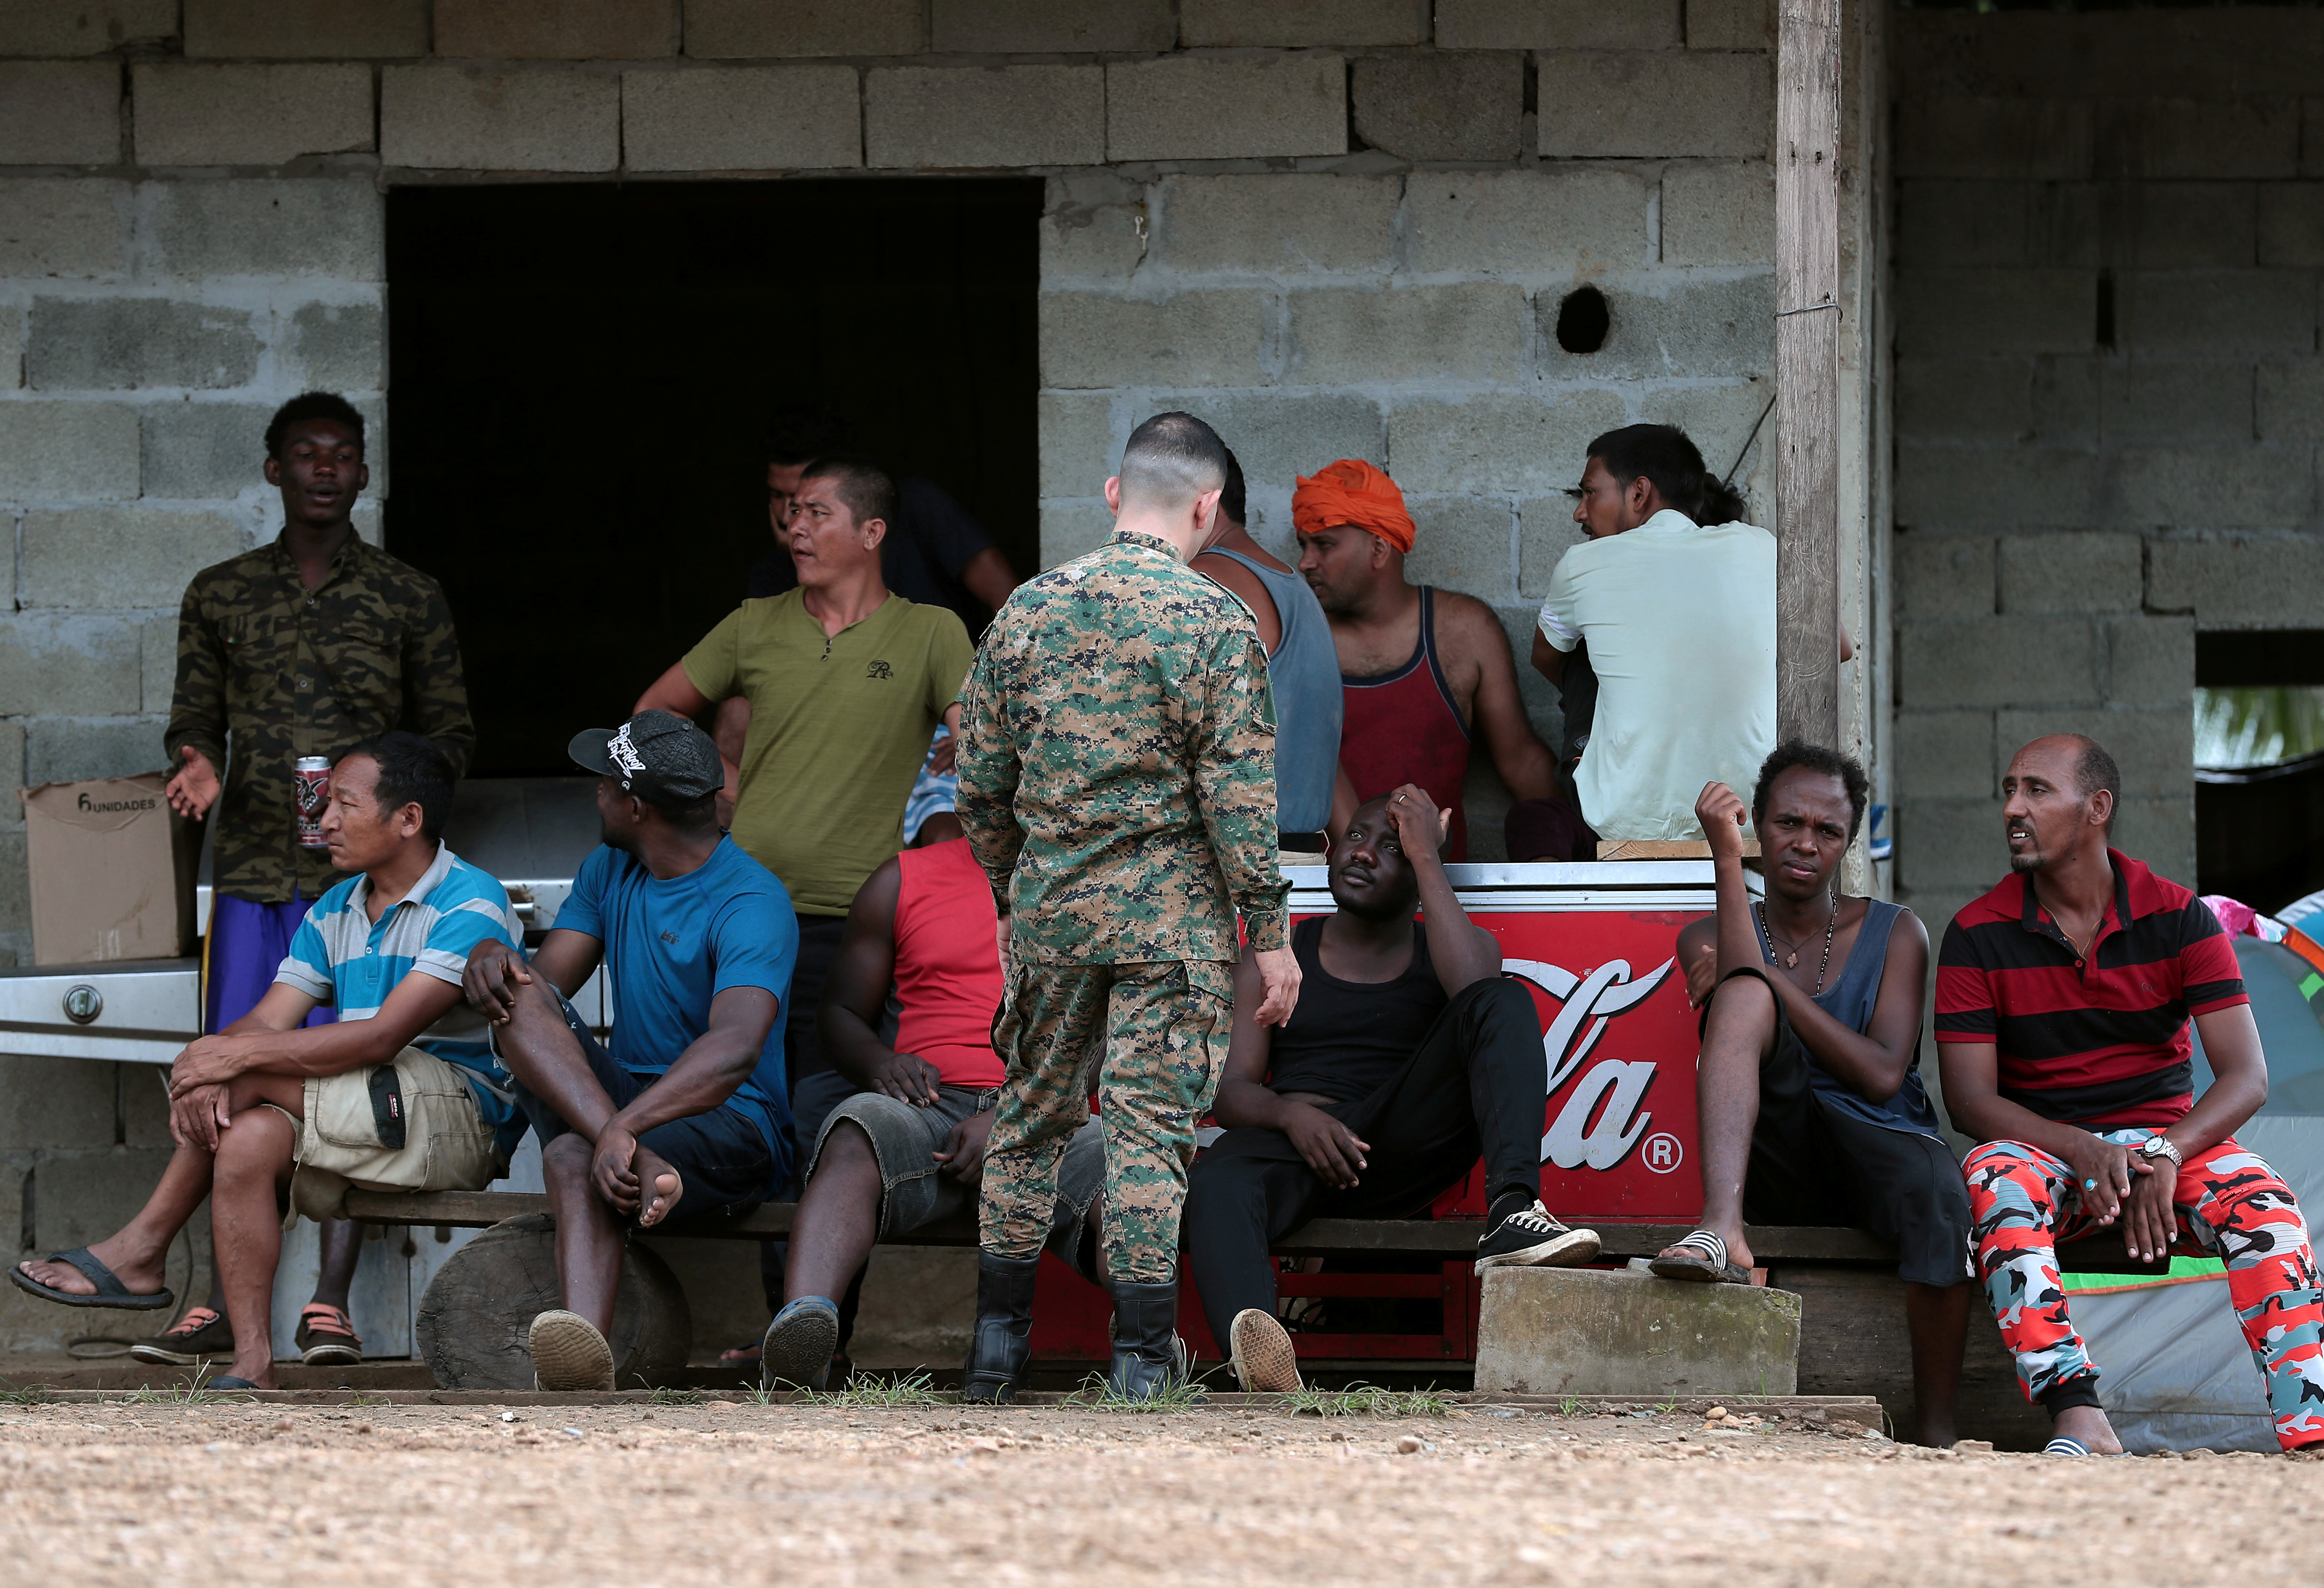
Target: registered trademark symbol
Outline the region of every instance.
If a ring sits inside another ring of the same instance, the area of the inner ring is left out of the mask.
[[[1677,1168],[1683,1159],[1683,1147],[1678,1137],[1667,1132],[1659,1132],[1646,1138],[1642,1144],[1642,1158],[1646,1168],[1658,1174],[1667,1174]]]

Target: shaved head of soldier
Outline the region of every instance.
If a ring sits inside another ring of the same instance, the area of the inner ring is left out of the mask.
[[[1139,426],[1129,439],[1119,471],[1120,502],[1124,507],[1176,512],[1207,493],[1222,491],[1226,480],[1229,458],[1226,446],[1208,424],[1187,412],[1173,411],[1154,416]]]

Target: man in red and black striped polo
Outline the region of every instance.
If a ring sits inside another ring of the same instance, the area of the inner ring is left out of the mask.
[[[2197,896],[2108,846],[2120,776],[2106,750],[2080,734],[2040,738],[2016,752],[2002,782],[2011,876],[1955,916],[1940,953],[1935,1021],[1944,1097],[1955,1125],[1983,1142],[1966,1160],[1979,1272],[2027,1395],[2052,1414],[2052,1454],[2118,1453],[2121,1448],[2098,1403],[2098,1372],[2070,1321],[2053,1244],[2119,1223],[2133,1256],[2149,1261],[2173,1249],[2224,1259],[2231,1300],[2264,1378],[2276,1435],[2285,1450],[2324,1441],[2324,1297],[2302,1216],[2281,1177],[2230,1136],[2266,1100],[2266,1066],[2231,944]],[[2191,1094],[2190,1015],[2215,1078],[2199,1099]]]

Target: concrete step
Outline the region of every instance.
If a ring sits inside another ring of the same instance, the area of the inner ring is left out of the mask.
[[[1480,1391],[1641,1398],[1653,1401],[1709,1396],[1790,1397],[1797,1388],[1802,1303],[1792,1293],[1751,1286],[1675,1283],[1637,1270],[1504,1268],[1487,1270],[1482,1286],[1475,1385]]]

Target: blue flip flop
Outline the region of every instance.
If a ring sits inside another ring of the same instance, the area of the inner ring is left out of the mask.
[[[2075,1457],[2086,1457],[2091,1454],[2087,1445],[2075,1439],[2061,1436],[2052,1438],[2044,1446],[2043,1453],[2046,1455]]]
[[[87,1276],[97,1288],[93,1295],[76,1295],[35,1281],[17,1265],[11,1265],[7,1274],[19,1288],[48,1301],[76,1307],[125,1310],[156,1310],[172,1307],[177,1297],[166,1288],[152,1294],[130,1293],[113,1271],[85,1247],[51,1254],[47,1260],[67,1263]]]

